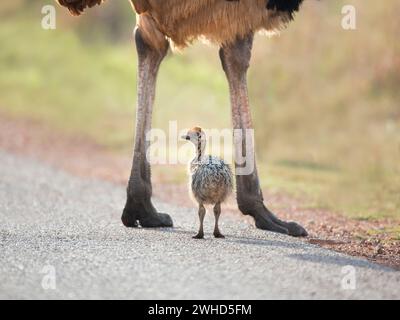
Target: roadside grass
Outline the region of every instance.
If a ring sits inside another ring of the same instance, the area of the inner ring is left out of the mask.
[[[396,226],[395,227],[385,228],[384,228],[381,230],[370,230],[368,234],[370,236],[375,236],[379,235],[384,234],[387,236],[388,236],[388,241],[400,241],[400,227]]]
[[[263,187],[301,197],[310,208],[325,208],[356,219],[375,219],[390,218],[400,221],[400,94],[398,87],[400,80],[400,46],[397,40],[398,20],[395,14],[395,0],[363,6],[361,0],[353,0],[363,18],[356,32],[346,32],[340,29],[340,8],[344,1],[324,6],[319,3],[306,3],[303,16],[299,16],[285,35],[271,39],[257,38],[249,77],[251,102],[253,107],[259,168]],[[20,10],[0,17],[0,107],[3,112],[16,117],[26,117],[40,121],[56,129],[85,136],[110,149],[127,154],[131,150],[135,113],[134,104],[136,97],[136,54],[133,44],[110,43],[107,39],[91,41],[81,36],[78,28],[63,15],[59,27],[53,31],[44,31],[31,11]],[[230,128],[230,115],[228,89],[219,61],[216,49],[197,44],[181,55],[169,56],[163,64],[158,83],[153,126],[167,130],[169,121],[178,121],[179,129],[200,125],[206,128]],[[155,166],[153,172],[160,181],[178,183],[186,181],[185,166]]]

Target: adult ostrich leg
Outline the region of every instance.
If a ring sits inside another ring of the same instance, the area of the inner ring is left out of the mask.
[[[229,84],[231,98],[232,118],[234,132],[241,131],[241,137],[240,141],[235,138],[235,144],[236,154],[241,153],[246,150],[254,154],[245,154],[246,161],[254,161],[254,170],[250,173],[240,173],[241,166],[236,163],[237,200],[239,209],[243,214],[254,216],[256,227],[263,229],[295,236],[306,236],[307,232],[303,227],[293,222],[285,222],[279,219],[272,213],[267,208],[263,203],[264,199],[260,188],[258,175],[255,163],[253,140],[246,138],[246,130],[253,128],[249,103],[246,77],[250,61],[253,41],[253,33],[241,39],[237,39],[234,43],[222,46],[220,50],[220,56],[223,68],[226,74]]]
[[[152,26],[154,22],[150,16],[142,15],[135,33],[135,39],[138,56],[138,95],[136,115],[136,124],[133,161],[132,168],[127,190],[127,201],[121,219],[124,225],[128,227],[137,227],[139,220],[141,227],[170,227],[173,225],[172,220],[168,214],[158,213],[151,201],[152,192],[150,164],[146,158],[147,151],[149,143],[146,139],[146,135],[151,128],[152,109],[154,101],[156,81],[159,67],[169,48],[169,43],[161,33],[156,32]],[[149,35],[149,30],[153,31]]]

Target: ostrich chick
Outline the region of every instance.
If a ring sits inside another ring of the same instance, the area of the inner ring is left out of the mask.
[[[196,200],[199,205],[199,209],[198,213],[200,221],[200,225],[198,234],[192,238],[199,239],[204,238],[203,223],[206,212],[204,205],[208,204],[214,206],[213,210],[215,217],[214,237],[219,238],[225,238],[219,230],[218,223],[221,211],[221,204],[233,190],[233,176],[230,167],[222,159],[205,154],[206,138],[205,134],[200,127],[194,127],[185,135],[181,138],[189,140],[196,146],[196,155],[189,165],[190,189],[192,197]]]

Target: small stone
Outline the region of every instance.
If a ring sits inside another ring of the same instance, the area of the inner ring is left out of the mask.
[[[375,248],[375,252],[377,255],[385,253],[384,252],[384,250],[382,246],[378,246]]]

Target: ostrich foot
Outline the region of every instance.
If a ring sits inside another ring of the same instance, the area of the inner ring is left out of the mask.
[[[150,228],[171,227],[173,226],[173,222],[171,218],[168,214],[164,213],[159,213],[151,206],[147,206],[141,205],[135,208],[130,207],[127,205],[124,210],[121,219],[123,223],[126,227],[138,227],[139,223],[144,228]]]
[[[262,204],[252,208],[248,209],[241,207],[240,206],[240,210],[245,214],[250,215],[254,217],[256,227],[260,229],[286,234],[296,237],[304,237],[308,235],[307,231],[300,225],[294,222],[286,222],[279,219]]]

